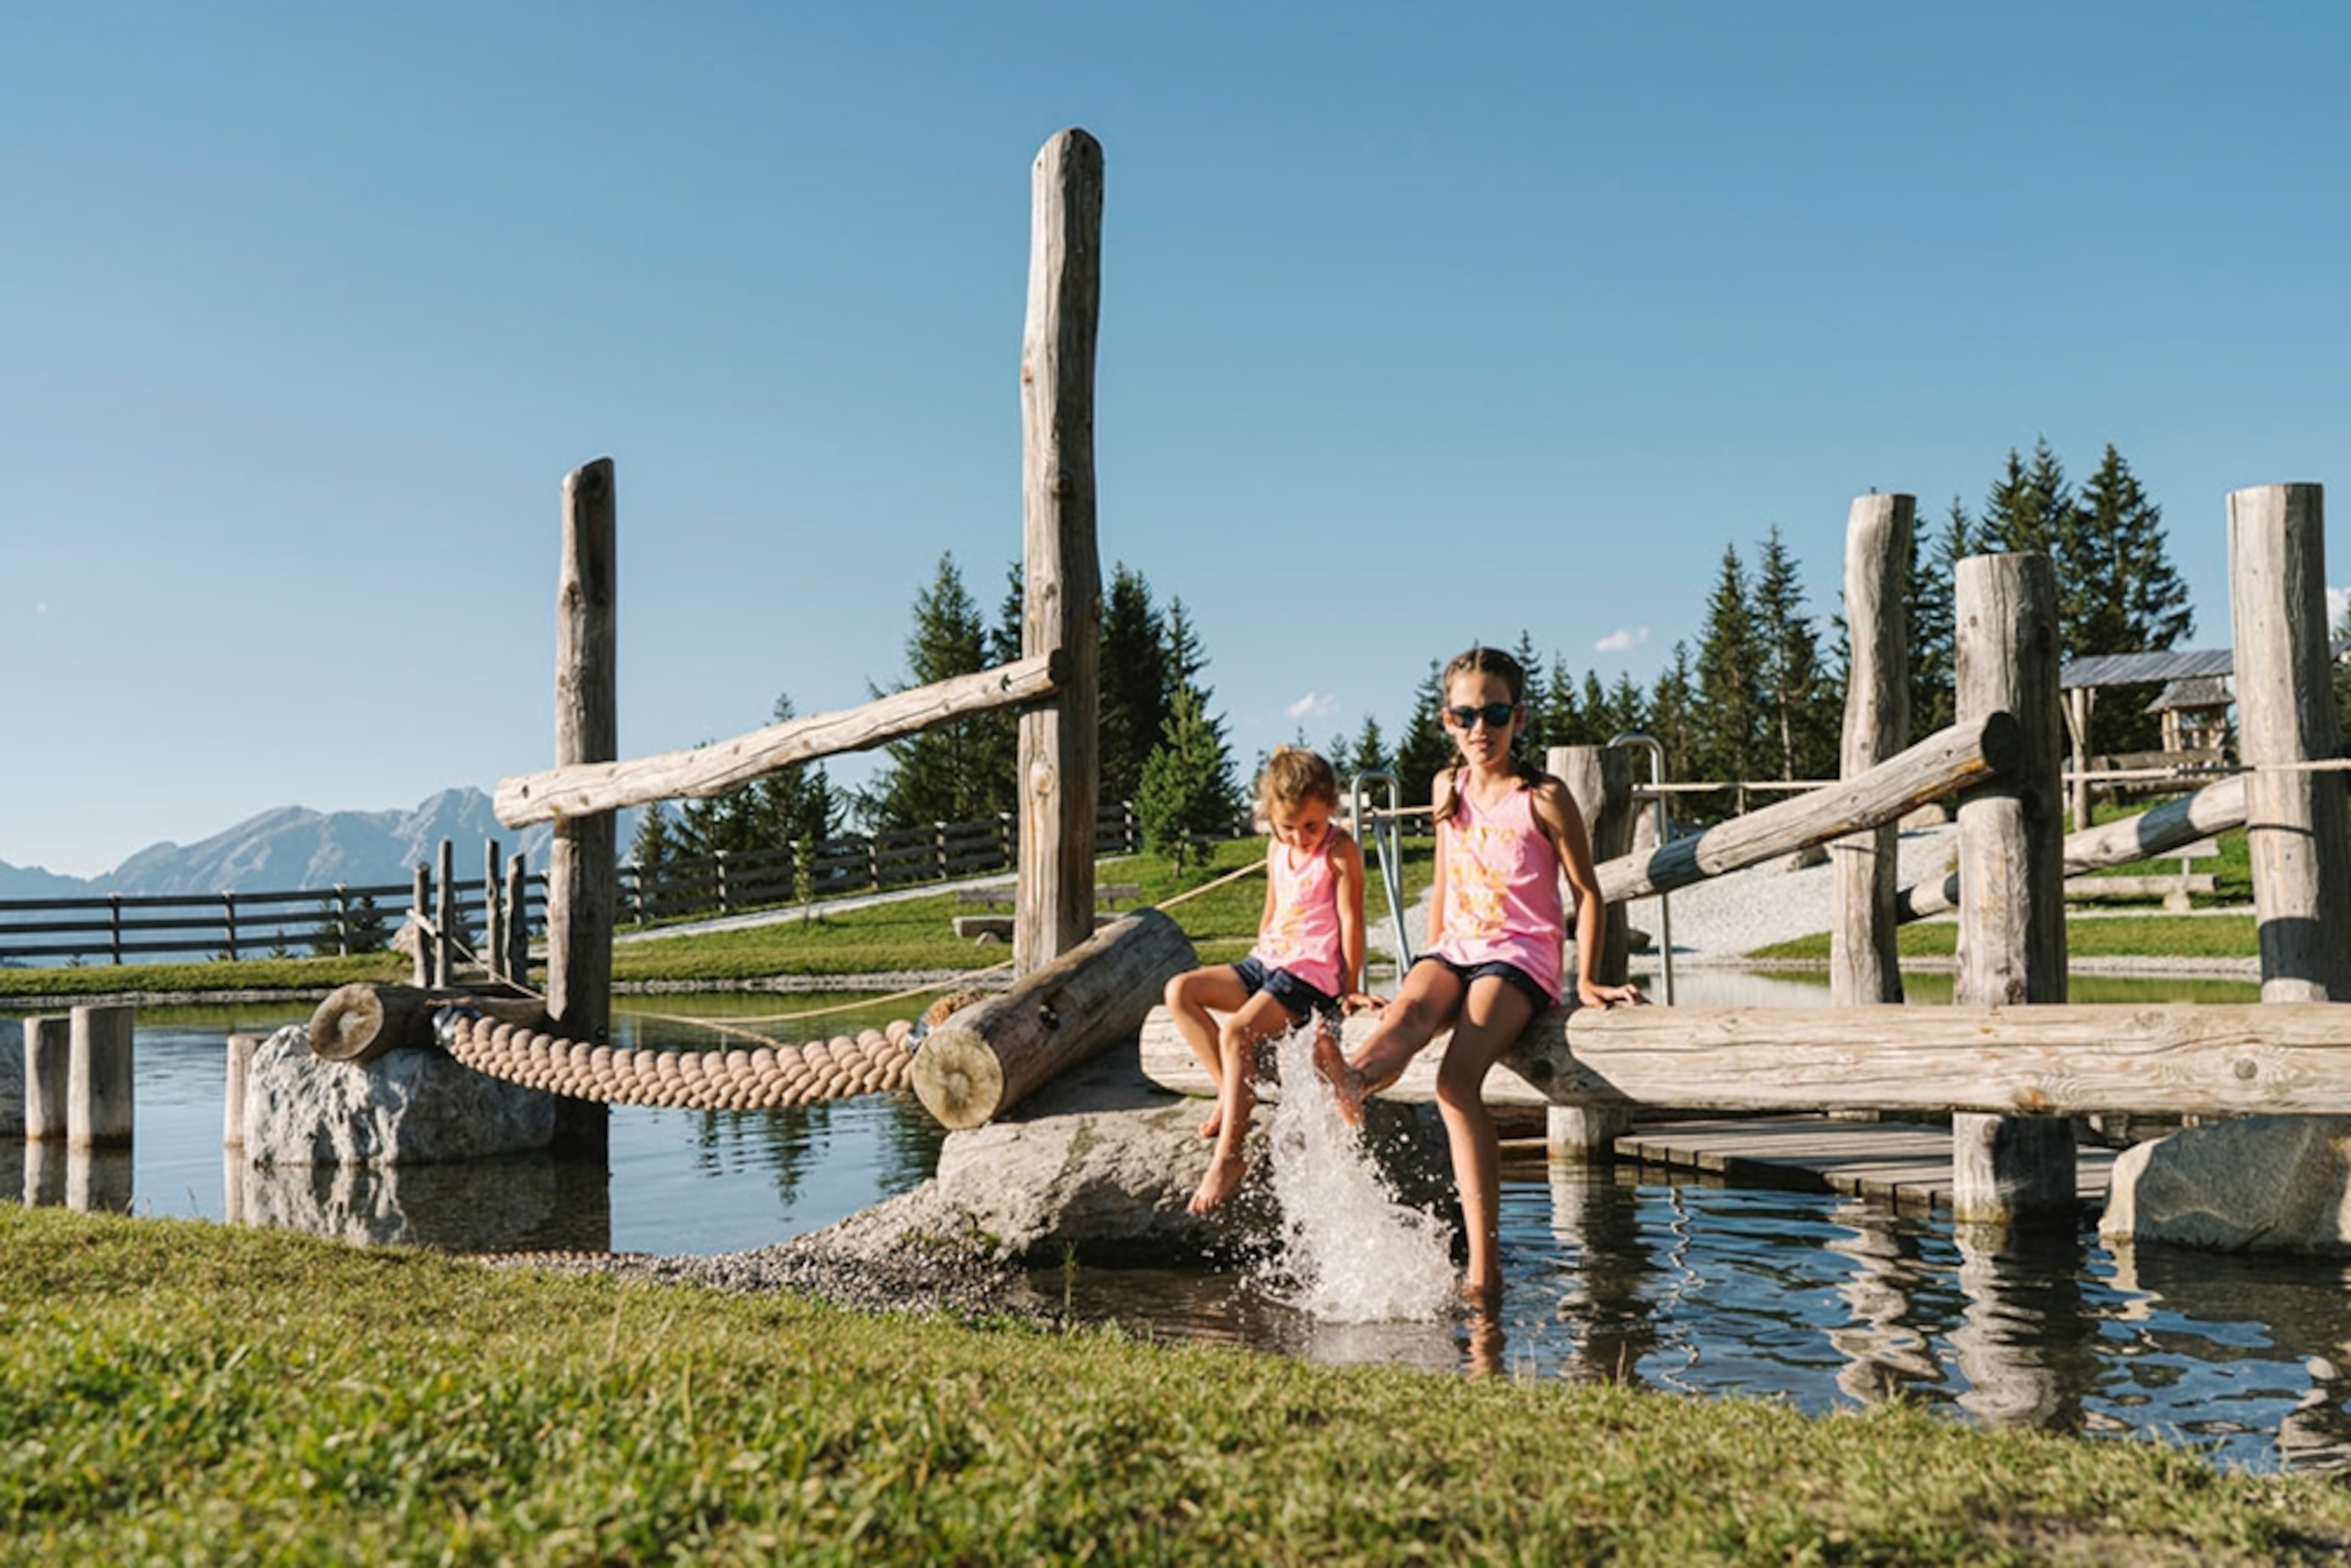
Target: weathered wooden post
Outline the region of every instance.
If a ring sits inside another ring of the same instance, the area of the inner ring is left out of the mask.
[[[505,915],[501,898],[499,846],[496,839],[486,840],[483,883],[484,898],[484,917],[482,937],[479,951],[488,979],[495,981],[504,977],[507,946],[504,936]]]
[[[2068,994],[2063,894],[2062,741],[2057,682],[2059,642],[2053,570],[2044,554],[2017,553],[1971,557],[1958,563],[1955,584],[1957,709],[1961,724],[2004,709],[2019,720],[2022,753],[2009,771],[1961,792],[1958,816],[1960,892],[1955,1002],[1983,1005],[2063,1002]],[[2006,1117],[1961,1113],[1953,1117],[1954,1218],[1994,1222],[2071,1214],[2076,1202],[2076,1160],[2072,1123],[2057,1116]]]
[[[30,1143],[61,1142],[68,1136],[68,1102],[71,1048],[71,1019],[67,1015],[28,1017],[24,1023],[26,1092],[25,1138]]]
[[[436,896],[433,947],[434,984],[444,988],[451,984],[455,966],[455,933],[457,923],[457,893],[455,871],[453,841],[444,838],[438,842],[436,852]]]
[[[1908,741],[1908,660],[1904,591],[1911,549],[1915,500],[1907,495],[1870,495],[1856,498],[1850,507],[1845,548],[1844,604],[1851,649],[1840,770],[1849,779],[1900,752]],[[1834,871],[1830,994],[1835,1004],[1900,1002],[1905,997],[1899,967],[1895,896],[1897,890],[1898,825],[1891,823],[1831,844]]]
[[[73,1150],[130,1144],[133,1130],[133,1009],[128,1006],[85,1006],[71,1009],[68,1078],[66,1100],[68,1144]]]
[[[1636,812],[1629,752],[1622,747],[1551,747],[1546,758],[1548,770],[1564,781],[1584,821],[1595,863],[1630,852]],[[1614,1140],[1631,1126],[1631,1108],[1617,1104],[1553,1104],[1546,1109],[1546,1145],[1552,1158],[1606,1158],[1613,1155]],[[1598,974],[1604,984],[1622,984],[1629,972],[1629,924],[1624,904],[1607,905]],[[1573,968],[1566,976],[1572,992]]]
[[[2351,822],[2342,773],[2310,771],[2307,763],[2336,757],[2339,739],[2325,601],[2323,490],[2315,484],[2266,486],[2232,492],[2228,498],[2231,592],[2241,756],[2246,766],[2246,810],[2264,1001],[2351,1001]]]
[[[616,495],[611,460],[601,457],[567,475],[562,486],[562,538],[558,613],[557,685],[557,760],[559,767],[618,759],[616,664]],[[550,850],[547,916],[548,1009],[560,1035],[579,1041],[608,1042],[612,937],[617,884],[614,814],[607,810],[556,819]]]
[[[504,929],[507,946],[504,968],[504,977],[518,985],[527,985],[529,974],[528,960],[528,876],[526,857],[518,852],[508,858],[506,872],[506,925]]]
[[[1099,311],[1103,168],[1102,145],[1085,131],[1071,128],[1049,140],[1033,164],[1031,264],[1021,370],[1024,445],[1024,657],[1059,653],[1058,692],[1019,719],[1019,894],[1013,936],[1015,974],[1027,975],[1080,946],[1092,932],[1094,818],[1098,784],[1098,626],[1101,611],[1093,440],[1094,366]]]
[[[434,984],[432,939],[429,934],[432,909],[431,868],[421,861],[414,868],[413,879],[411,934],[415,943],[412,967],[412,980],[416,987],[424,988]]]
[[[601,457],[571,472],[563,481],[557,656],[557,765],[617,761],[616,494],[611,460]],[[615,813],[610,809],[556,819],[549,852],[546,918],[547,1009],[558,1035],[580,1041],[608,1043],[617,876]],[[560,1103],[557,1143],[568,1150],[593,1155],[609,1145],[609,1111],[601,1104],[568,1099]]]
[[[242,1148],[246,1141],[246,1103],[252,1060],[260,1043],[260,1037],[245,1033],[230,1033],[226,1039],[223,1131],[224,1148]]]

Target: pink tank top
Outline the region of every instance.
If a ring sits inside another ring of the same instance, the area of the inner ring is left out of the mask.
[[[1294,865],[1291,847],[1276,841],[1269,853],[1269,872],[1274,893],[1272,915],[1250,956],[1270,967],[1280,967],[1327,996],[1337,997],[1341,990],[1341,945],[1336,888],[1329,853],[1338,831],[1334,826],[1301,864]]]
[[[1556,1002],[1560,995],[1565,923],[1558,852],[1533,818],[1531,789],[1516,787],[1491,809],[1481,810],[1468,796],[1466,778],[1456,777],[1457,815],[1443,824],[1440,838],[1445,880],[1442,933],[1433,951],[1454,963],[1468,966],[1504,960],[1524,971]]]

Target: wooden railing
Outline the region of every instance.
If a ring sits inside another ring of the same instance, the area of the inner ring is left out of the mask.
[[[377,946],[386,945],[422,894],[422,909],[437,923],[442,904],[432,866],[421,863],[417,883],[278,891],[0,900],[0,964],[38,961],[116,965],[162,958],[228,958],[350,953],[364,946],[372,925]],[[1009,870],[1017,864],[1018,821],[1008,812],[993,818],[830,839],[818,843],[804,883],[796,847],[619,866],[621,907],[638,923],[753,909]],[[507,892],[451,873],[449,893],[459,940],[486,955],[494,928],[505,951],[524,947],[544,930],[546,876],[537,873],[522,877],[520,941],[507,916]],[[1142,836],[1131,802],[1113,802],[1096,814],[1097,854],[1138,853]]]

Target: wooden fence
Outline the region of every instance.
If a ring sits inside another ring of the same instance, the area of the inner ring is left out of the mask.
[[[437,923],[443,900],[431,865],[419,865],[419,883],[280,891],[0,900],[0,964],[49,961],[116,965],[165,958],[238,958],[346,953],[386,945],[417,899]],[[742,911],[1004,871],[1017,864],[1017,819],[1008,813],[994,818],[830,839],[817,844],[804,884],[796,847],[666,861],[652,868],[624,863],[618,868],[621,904],[636,923]],[[495,930],[509,950],[516,941],[505,913],[512,894],[451,874],[448,894],[459,940],[485,952]],[[1142,836],[1131,802],[1111,802],[1096,814],[1096,848],[1100,854],[1138,853]],[[543,933],[547,877],[538,872],[520,878],[522,945]],[[1236,834],[1250,831],[1243,819],[1235,823]]]

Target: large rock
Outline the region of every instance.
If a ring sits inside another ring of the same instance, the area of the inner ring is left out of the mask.
[[[1260,1106],[1251,1144],[1251,1176],[1236,1197],[1214,1217],[1196,1217],[1186,1207],[1207,1169],[1213,1145],[1196,1134],[1209,1103],[1165,1092],[1144,1076],[1131,1039],[1034,1093],[1011,1114],[980,1127],[950,1134],[942,1145],[935,1176],[923,1186],[802,1239],[819,1251],[881,1260],[926,1247],[961,1247],[977,1238],[996,1255],[1042,1267],[1072,1258],[1099,1266],[1231,1255],[1265,1237],[1278,1217],[1265,1187],[1264,1128],[1271,1107]],[[1432,1108],[1374,1100],[1365,1109],[1374,1154],[1406,1203],[1433,1207],[1449,1190],[1449,1163],[1442,1131]]]
[[[0,1019],[0,1137],[22,1137],[25,1131],[26,1088],[22,1024],[16,1019]]]
[[[2260,1116],[2193,1127],[2126,1151],[2113,1166],[2108,1203],[2100,1225],[2101,1237],[2116,1241],[2167,1243],[2216,1249],[2351,1253],[2351,1117]]]
[[[248,1071],[244,1120],[246,1160],[255,1166],[392,1166],[467,1161],[548,1149],[556,1131],[557,1096],[480,1074],[438,1051],[400,1048],[365,1065],[325,1061],[312,1055],[303,1026],[289,1024],[257,1046]]]

